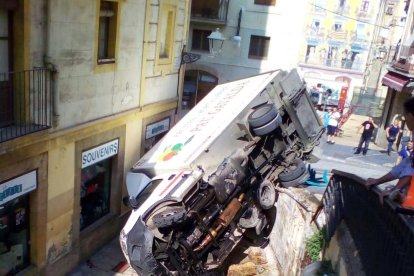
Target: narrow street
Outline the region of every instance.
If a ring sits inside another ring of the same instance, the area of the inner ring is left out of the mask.
[[[366,156],[354,154],[354,149],[359,140],[359,136],[356,132],[358,125],[365,120],[365,116],[352,115],[343,128],[344,132],[342,136],[336,138],[336,144],[327,144],[325,138],[321,139],[319,148],[323,153],[322,158],[318,163],[312,164],[312,168],[316,170],[318,176],[322,175],[323,171],[327,169],[328,173],[333,169],[340,170],[356,174],[364,178],[381,176],[391,169],[398,155],[394,151],[389,157],[384,151],[384,149],[379,147],[372,143]],[[127,266],[119,246],[118,239],[115,238],[91,258],[71,273],[70,276],[90,275],[136,275],[135,271]],[[259,275],[273,275],[271,267],[276,265],[273,257],[271,248],[265,244],[257,244],[257,246],[250,244],[241,244],[238,250],[230,256],[230,263],[239,263],[249,258],[249,253],[253,254],[252,250],[263,248],[262,254],[266,261],[266,265],[260,266],[263,272]],[[309,187],[310,192],[322,194],[324,190],[323,188]],[[247,267],[242,267],[242,269],[250,269]]]

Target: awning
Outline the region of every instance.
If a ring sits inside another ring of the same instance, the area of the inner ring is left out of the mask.
[[[382,84],[389,87],[401,92],[404,87],[409,81],[409,80],[407,77],[391,73],[387,73],[384,76],[383,80],[382,78]]]

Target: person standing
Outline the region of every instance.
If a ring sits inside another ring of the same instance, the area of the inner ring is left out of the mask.
[[[362,127],[363,128],[364,128],[362,133],[360,139],[358,146],[354,154],[360,154],[362,150],[363,155],[366,155],[369,145],[374,129],[378,127],[374,122],[372,117],[368,117],[368,120],[363,122],[358,128],[357,133],[359,133]],[[364,148],[362,149],[362,148],[363,143],[364,144]]]
[[[337,108],[333,108],[333,109],[329,114],[329,119],[327,129],[327,136],[328,134],[327,141],[328,143],[333,144],[335,143],[334,138],[336,130],[336,129],[338,126],[339,121],[340,117],[340,113],[337,110]]]
[[[398,156],[396,161],[396,165],[398,165],[403,159],[408,157],[412,154],[413,150],[413,141],[408,141],[406,145],[407,146],[402,147],[402,149],[398,152]]]
[[[388,127],[386,129],[386,137],[388,142],[387,149],[387,153],[389,156],[392,151],[392,147],[397,138],[398,135],[401,131],[399,125],[400,121],[397,119],[395,119],[392,124]]]
[[[411,155],[401,160],[399,164],[394,166],[391,171],[379,178],[368,178],[365,185],[369,190],[373,187],[393,180],[398,179],[397,183],[392,189],[384,190],[379,194],[381,201],[385,196],[392,195],[393,198],[397,199],[401,202],[403,207],[408,208],[414,208],[414,177],[412,177],[414,174],[414,156],[412,153]],[[404,103],[404,108],[407,127],[410,131],[414,131],[414,98],[411,98]]]

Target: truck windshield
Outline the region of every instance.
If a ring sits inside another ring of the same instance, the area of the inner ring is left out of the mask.
[[[162,181],[164,179],[156,179],[149,182],[149,183],[137,196],[133,205],[134,208],[139,208],[151,194],[157,187]]]

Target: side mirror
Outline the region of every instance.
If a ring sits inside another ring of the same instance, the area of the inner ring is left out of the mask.
[[[136,198],[131,197],[127,196],[124,196],[122,202],[123,200],[123,204],[127,207],[132,208],[134,209],[138,207],[137,206]]]

